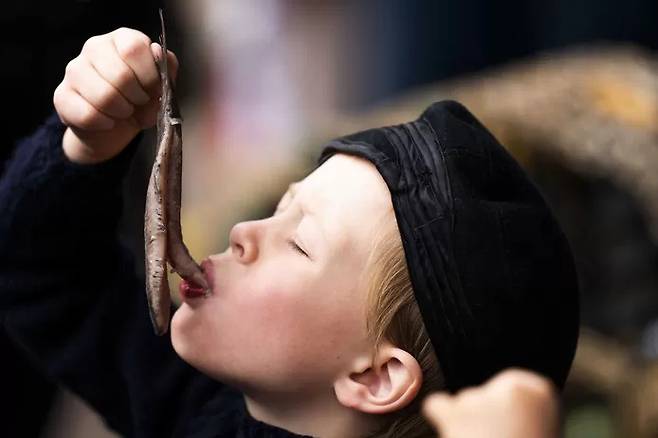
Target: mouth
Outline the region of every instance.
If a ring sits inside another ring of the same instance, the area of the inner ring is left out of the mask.
[[[214,275],[212,262],[207,258],[200,265],[207,284],[208,284],[209,288],[208,290],[192,281],[186,280],[183,279],[180,283],[179,288],[179,293],[184,300],[190,300],[203,297],[203,298],[207,298],[215,292],[214,281]]]
[[[202,261],[201,265],[200,265],[205,277],[210,290],[209,293],[214,293],[215,290],[214,273],[213,265],[209,258],[207,258]]]

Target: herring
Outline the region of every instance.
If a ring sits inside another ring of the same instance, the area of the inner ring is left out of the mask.
[[[171,298],[169,285],[167,279],[167,264],[186,281],[195,284],[208,291],[209,287],[200,267],[193,259],[183,241],[180,220],[182,173],[182,120],[170,78],[168,74],[166,41],[163,12],[160,8],[161,33],[160,38],[162,54],[157,61],[162,89],[156,127],[157,133],[157,151],[148,186],[145,208],[144,223],[145,255],[145,272],[146,290],[150,316],[156,335],[162,335],[167,332],[170,318]]]

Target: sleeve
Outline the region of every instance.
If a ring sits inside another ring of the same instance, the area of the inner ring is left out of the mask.
[[[49,377],[75,391],[105,418],[109,426],[125,436],[178,436],[197,408],[223,388],[220,384],[204,376],[182,361],[174,352],[168,336],[155,336],[148,315],[144,284],[134,272],[132,255],[119,243],[117,228],[122,206],[122,183],[140,139],[140,135],[116,157],[99,164],[81,165],[68,161],[60,143],[65,128],[54,113],[34,134],[19,143],[3,171],[0,181],[0,322],[11,339],[25,351]]]

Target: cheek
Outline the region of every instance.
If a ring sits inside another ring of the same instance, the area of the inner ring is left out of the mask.
[[[282,382],[307,384],[330,377],[347,357],[360,333],[362,321],[355,302],[336,290],[337,284],[309,276],[291,275],[282,276],[263,272],[259,275],[244,276],[244,281],[233,283],[234,287],[215,299],[211,299],[194,308],[184,303],[177,311],[172,321],[172,343],[177,353],[186,361],[207,374],[224,381],[250,382],[259,381],[267,385],[275,385]]]
[[[309,295],[310,291],[293,284],[280,284],[278,285],[264,286],[252,295],[241,299],[236,304],[236,315],[246,316],[246,320],[251,321],[250,333],[253,337],[248,335],[254,343],[260,341],[268,343],[274,343],[281,346],[303,329],[305,317],[311,310]]]
[[[284,361],[297,361],[317,331],[309,325],[310,306],[308,285],[296,280],[272,281],[272,276],[262,276],[269,280],[261,282],[253,274],[248,280],[217,297],[202,301],[193,307],[185,303],[174,314],[171,326],[172,345],[180,357],[197,368],[213,376],[232,375],[243,371],[248,373],[264,366],[281,368]]]
[[[281,363],[288,363],[289,368],[295,368],[331,366],[332,361],[358,337],[361,320],[357,316],[354,303],[348,303],[349,309],[344,308],[345,303],[338,297],[331,295],[331,291],[324,290],[320,287],[315,289],[305,289],[299,294],[293,294],[285,290],[273,290],[271,294],[252,308],[260,324],[258,330],[268,343],[273,348],[272,355],[279,355]]]
[[[242,334],[239,347],[260,365],[267,364],[273,375],[280,381],[297,379],[308,382],[318,377],[328,375],[334,367],[333,361],[337,350],[343,347],[342,342],[347,336],[352,334],[353,324],[341,318],[342,314],[336,306],[337,300],[326,299],[328,292],[322,289],[321,282],[301,281],[298,277],[295,281],[283,281],[276,284],[269,283],[254,291],[251,295],[241,298],[236,304],[236,315],[242,315],[234,324],[241,324]]]
[[[339,275],[340,280],[334,280],[333,276],[327,279],[325,275],[298,275],[278,276],[277,280],[272,281],[273,276],[267,276],[268,281],[263,282],[249,294],[240,297],[236,303],[239,315],[245,315],[259,327],[254,327],[254,331],[287,351],[294,351],[305,348],[312,350],[316,348],[337,348],[337,344],[345,343],[347,338],[358,336],[365,321],[365,317],[363,304],[356,295],[356,286],[351,276],[352,272],[348,270],[347,275]]]

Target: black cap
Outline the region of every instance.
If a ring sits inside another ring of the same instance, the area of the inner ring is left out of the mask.
[[[389,188],[414,293],[445,378],[447,390],[453,391],[483,382],[500,370],[513,366],[534,370],[550,378],[560,388],[564,385],[575,351],[579,327],[578,282],[570,247],[560,227],[540,193],[523,170],[487,129],[462,105],[451,100],[431,104],[415,122],[369,130],[334,140],[324,147],[317,163],[322,163],[335,153],[345,153],[365,158],[375,165]]]

